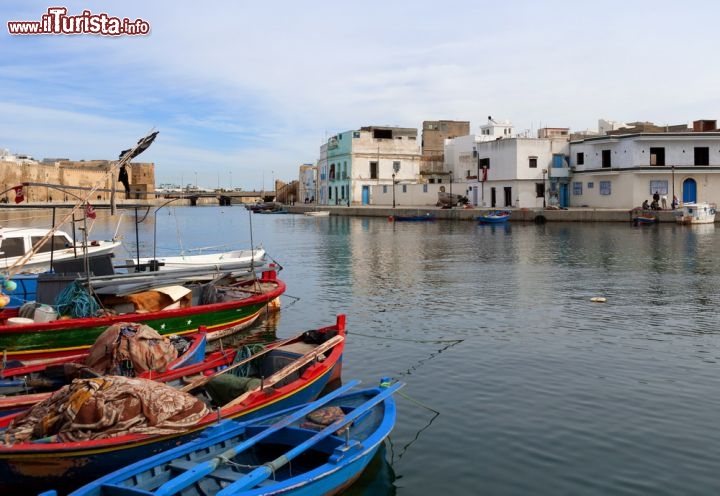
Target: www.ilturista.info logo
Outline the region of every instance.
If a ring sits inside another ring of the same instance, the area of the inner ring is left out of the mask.
[[[7,21],[8,30],[11,35],[29,35],[62,34],[66,35],[87,34],[110,36],[133,35],[147,35],[150,31],[150,24],[139,18],[132,21],[127,18],[112,17],[105,13],[93,14],[89,10],[85,10],[79,15],[67,15],[67,7],[51,7],[47,9],[47,13],[42,15],[40,21]]]

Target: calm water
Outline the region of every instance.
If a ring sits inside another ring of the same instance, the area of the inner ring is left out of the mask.
[[[154,236],[159,256],[174,248],[221,247],[228,249],[260,244],[284,267],[279,276],[289,285],[278,320],[271,322],[279,338],[334,322],[336,313],[347,313],[349,330],[343,376],[374,384],[385,374],[408,383],[398,396],[399,418],[383,460],[379,458],[349,494],[626,495],[707,495],[720,493],[720,430],[716,427],[720,402],[720,338],[717,314],[720,286],[718,228],[666,225],[637,228],[624,224],[512,224],[508,227],[481,226],[471,222],[391,223],[379,218],[312,218],[290,215],[252,215],[239,207],[164,208],[141,225],[141,252],[151,255]],[[134,239],[132,219],[121,221],[132,257]],[[113,233],[116,220],[99,222],[93,234]],[[589,301],[595,295],[608,298],[604,305]]]

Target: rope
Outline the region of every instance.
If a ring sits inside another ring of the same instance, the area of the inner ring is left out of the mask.
[[[234,359],[233,364],[250,357],[265,348],[265,346],[261,344],[250,344],[248,345],[244,345],[238,349]],[[247,363],[236,368],[229,372],[238,377],[250,377],[254,372],[253,368],[254,368],[252,361],[247,362]]]
[[[384,336],[380,336],[360,333],[352,331],[353,336],[359,336],[383,340],[390,340],[407,342],[420,343],[448,343],[454,345],[462,343],[465,339],[451,339],[447,340],[431,339],[425,340],[415,339],[395,338]]]
[[[56,299],[55,304],[59,315],[69,315],[74,318],[90,317],[96,315],[100,308],[98,303],[78,281],[75,281],[69,285],[60,293]]]

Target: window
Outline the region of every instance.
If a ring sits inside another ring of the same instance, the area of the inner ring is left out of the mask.
[[[529,157],[529,168],[537,168],[537,157],[533,156]]]
[[[545,187],[544,183],[536,183],[536,197],[539,198],[543,198],[545,195]]]
[[[578,152],[576,155],[576,164],[579,165],[584,165],[584,152]]]
[[[587,185],[587,189],[594,189],[594,182],[588,182]]]
[[[694,165],[699,166],[705,166],[709,165],[709,147],[694,147]]]
[[[427,184],[423,184],[423,189],[422,187],[423,193],[427,193],[428,191],[428,186]]]
[[[358,131],[354,131],[353,134],[353,138],[360,138],[360,132]]]
[[[611,181],[600,181],[599,184],[599,194],[602,195],[611,195]]]
[[[650,166],[665,166],[665,149],[662,147],[650,147]]]
[[[405,193],[407,192],[407,186],[408,185],[404,184],[402,186],[402,192]]]
[[[372,160],[369,164],[370,168],[370,179],[378,179],[378,162]]]
[[[399,161],[393,161],[393,170],[395,173],[399,172],[401,166],[401,162]]]
[[[2,243],[1,249],[4,257],[10,257],[21,256],[25,254],[24,242],[23,238],[5,238]]]
[[[582,196],[582,182],[573,182],[573,195],[578,196]]]
[[[480,158],[478,161],[478,165],[481,170],[484,167],[488,169],[490,168],[490,159],[488,158]]]
[[[668,195],[668,180],[654,180],[649,182],[650,190],[650,196],[657,192],[661,195]]]
[[[387,186],[388,185],[383,185],[383,194],[386,194],[388,189]]]
[[[611,150],[602,150],[602,167],[605,168],[610,168],[611,166]]]

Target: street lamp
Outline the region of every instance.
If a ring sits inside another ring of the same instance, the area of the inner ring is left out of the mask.
[[[675,175],[674,171],[675,169],[674,165],[671,166],[672,176],[672,192],[673,198],[672,197],[673,210],[675,207]]]
[[[452,195],[452,194],[453,172],[451,171],[449,172],[450,182],[449,187],[451,209],[454,205],[454,199]]]
[[[542,168],[543,182],[543,208],[547,207],[546,206],[546,196],[545,175],[547,174],[548,170],[544,168],[543,170]]]
[[[393,207],[394,209],[396,205],[395,198],[395,173],[393,173],[392,176],[392,193],[393,203]]]

